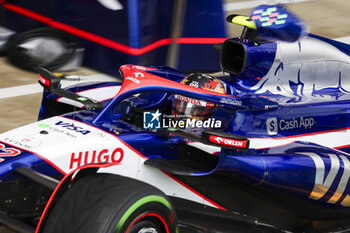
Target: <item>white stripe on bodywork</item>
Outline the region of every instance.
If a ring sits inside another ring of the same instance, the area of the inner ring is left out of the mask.
[[[336,204],[342,197],[344,193],[345,189],[348,185],[350,177],[350,167],[349,154],[339,155],[339,157],[334,154],[318,154],[311,152],[301,152],[297,154],[307,155],[312,159],[315,165],[315,177],[314,186],[312,191],[309,196],[310,199],[318,200],[325,197],[326,193],[330,192],[329,191],[330,187],[337,185],[337,188],[330,198],[328,199],[327,203]],[[350,198],[348,194],[346,194],[344,199],[339,203],[344,206],[350,206]],[[325,163],[324,159],[328,157],[330,158],[331,163],[327,176],[326,173]],[[342,173],[340,181],[337,179],[337,175]],[[340,161],[344,162],[341,167]]]
[[[343,174],[341,178],[338,186],[337,189],[334,194],[327,202],[333,204],[334,204],[341,198],[348,183],[350,176],[350,163],[347,157],[340,155],[341,158],[343,162]]]
[[[322,158],[318,155],[316,153],[308,152],[301,152],[297,154],[301,154],[309,156],[314,162],[316,169],[314,187],[312,192],[310,193],[309,198],[311,198],[315,200],[319,200],[321,198],[326,194],[333,183],[336,176],[339,170],[340,162],[337,156],[333,154],[329,154],[329,156],[331,160],[331,167],[325,180],[324,176],[325,178],[325,165]]]
[[[213,154],[217,153],[221,151],[221,148],[216,146],[207,145],[202,143],[196,142],[191,142],[186,145],[188,145],[196,148],[211,154]]]
[[[350,36],[345,36],[347,37],[343,37],[335,39],[335,40],[340,41],[340,42],[349,44],[350,42]]]

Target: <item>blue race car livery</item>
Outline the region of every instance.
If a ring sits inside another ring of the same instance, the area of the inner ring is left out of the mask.
[[[241,37],[226,40],[216,47],[220,49],[222,71],[213,75],[223,83],[226,92],[220,93],[181,83],[188,75],[169,67],[149,67],[137,65],[124,65],[119,68],[123,82],[101,82],[82,84],[61,88],[61,80],[45,69],[38,67],[40,85],[44,87],[43,98],[37,122],[0,134],[0,173],[1,177],[0,208],[4,213],[0,215],[5,225],[20,232],[133,232],[137,233],[174,232],[344,232],[350,231],[350,154],[348,111],[350,96],[350,45],[307,33],[304,23],[281,5],[262,5],[253,10],[251,16],[231,15],[226,20],[244,26]],[[210,118],[202,121],[192,118],[172,119],[174,98],[192,106],[210,107],[216,110]]]

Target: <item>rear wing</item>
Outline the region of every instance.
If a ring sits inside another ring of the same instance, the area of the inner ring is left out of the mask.
[[[78,94],[62,89],[60,83],[61,79],[42,67],[36,67],[35,69],[39,74],[39,84],[44,87],[44,89],[58,96],[67,98],[68,99],[75,101],[82,104],[84,109],[91,110],[102,110],[104,107],[101,103],[95,100],[88,97],[82,96]]]

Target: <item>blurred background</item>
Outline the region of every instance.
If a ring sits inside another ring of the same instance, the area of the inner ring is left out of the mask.
[[[220,53],[212,48],[215,44],[223,42],[226,38],[239,36],[242,30],[240,26],[226,23],[225,19],[230,13],[248,15],[252,8],[262,4],[286,3],[289,9],[304,20],[309,26],[309,31],[315,34],[344,41],[350,41],[350,22],[348,14],[350,10],[350,1],[340,0],[287,0],[283,1],[263,0],[105,0],[0,0],[0,133],[5,131],[35,121],[40,105],[42,89],[37,82],[38,75],[28,68],[33,60],[24,59],[23,54],[36,58],[45,57],[44,61],[39,62],[46,64],[49,69],[65,75],[87,77],[103,80],[118,80],[118,69],[120,65],[130,63],[144,65],[167,65],[188,72],[194,71],[211,72],[220,70],[219,59]],[[51,40],[32,39],[39,36],[55,39]],[[0,232],[10,232],[0,227]],[[60,29],[53,32],[50,28]],[[65,31],[64,35],[58,31]]]

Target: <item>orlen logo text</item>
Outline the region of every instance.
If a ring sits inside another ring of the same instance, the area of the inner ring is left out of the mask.
[[[70,130],[74,131],[78,133],[80,133],[84,135],[89,134],[91,131],[83,129],[82,127],[74,125],[74,124],[61,121],[58,122],[54,124]]]
[[[315,121],[313,117],[305,118],[301,116],[300,118],[294,118],[290,120],[286,120],[282,119],[278,120],[277,118],[269,118],[266,120],[266,124],[267,132],[269,135],[275,135],[280,131],[290,130],[297,129],[302,129],[300,128],[306,129],[304,130],[310,129],[314,126],[315,122]]]
[[[222,137],[211,135],[209,137],[209,141],[219,145],[222,145],[231,147],[242,148],[246,148],[247,146],[247,142],[245,141],[238,140]]]
[[[87,164],[100,163],[121,163],[121,160],[122,162],[124,156],[124,152],[122,148],[117,148],[113,150],[107,149],[88,151],[83,151],[75,153],[74,151],[71,155],[71,157],[69,169],[74,169]]]

